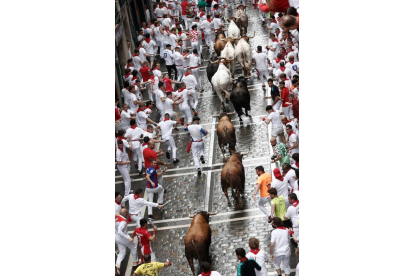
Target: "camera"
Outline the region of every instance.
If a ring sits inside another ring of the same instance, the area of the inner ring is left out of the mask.
[[[273,155],[271,158],[271,160],[275,161],[275,160],[277,157],[277,155]]]

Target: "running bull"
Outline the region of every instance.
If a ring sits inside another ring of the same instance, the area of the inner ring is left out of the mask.
[[[214,213],[204,211],[200,211],[195,215],[189,218],[193,218],[192,222],[188,231],[184,239],[185,247],[185,255],[187,259],[189,265],[193,274],[196,276],[194,266],[193,259],[197,259],[199,262],[199,270],[203,261],[211,263],[209,252],[209,248],[211,243],[211,230],[209,224],[209,216],[217,214],[217,211]]]
[[[249,116],[248,111],[252,110],[251,109],[250,104],[250,94],[248,90],[247,85],[246,79],[242,76],[241,76],[237,79],[236,83],[233,83],[232,92],[230,95],[230,99],[239,118],[239,121],[242,122],[242,120],[241,115],[245,114],[243,115]],[[244,114],[242,110],[244,108],[245,112]]]
[[[223,112],[218,115],[213,115],[213,117],[218,117],[219,121],[217,127],[217,132],[219,147],[224,155],[225,151],[224,146],[229,145],[229,150],[230,154],[232,154],[236,152],[235,148],[236,142],[236,137],[235,130],[234,126],[231,121],[229,115],[235,114],[235,112],[227,113],[228,112]]]

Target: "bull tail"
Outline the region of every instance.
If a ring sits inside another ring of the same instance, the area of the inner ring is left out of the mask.
[[[199,254],[197,250],[197,248],[195,244],[195,240],[193,240],[195,239],[191,240],[191,242],[195,250],[197,257],[197,258],[199,262],[199,268],[201,272],[202,269],[202,261]]]
[[[225,97],[228,99],[230,99],[230,93],[222,87],[221,83],[219,82],[218,84],[221,89],[225,92]]]

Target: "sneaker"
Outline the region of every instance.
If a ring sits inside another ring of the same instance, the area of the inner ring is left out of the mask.
[[[201,169],[199,168],[198,167],[197,172],[198,176],[201,176]]]
[[[174,159],[173,162],[175,164],[179,162],[179,159]]]
[[[184,117],[180,118],[180,121],[181,125],[184,125],[184,118],[182,118]]]
[[[168,150],[166,153],[166,158],[169,159],[170,159],[170,152]]]
[[[194,116],[197,116],[198,114],[198,112],[194,110]]]
[[[200,159],[202,164],[205,164],[204,156],[201,156]]]

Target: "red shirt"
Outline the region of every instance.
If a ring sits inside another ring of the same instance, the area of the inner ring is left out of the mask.
[[[152,236],[146,228],[138,227],[140,228],[136,228],[133,233],[133,236],[137,236],[139,240],[140,248],[141,250],[143,246],[143,251],[144,255],[146,254],[150,254],[152,253],[151,250],[149,238]],[[142,250],[141,251],[142,253]]]
[[[150,161],[152,158],[157,159],[158,159],[156,152],[148,147],[143,150],[143,154],[145,162],[145,167],[148,168],[151,166],[151,162]],[[159,165],[157,164],[155,168],[157,170],[159,169]]]
[[[281,98],[283,98],[282,105],[282,107],[286,107],[290,106],[285,103],[288,102],[289,90],[287,87],[284,87],[281,92],[280,95],[281,93]]]
[[[188,3],[189,2],[185,1],[181,3],[182,9],[182,15],[187,15],[186,12],[186,10]]]
[[[118,108],[115,107],[115,121],[116,121],[122,118],[121,117],[121,116],[119,112]]]
[[[296,117],[299,121],[299,101],[298,99],[294,99],[292,105],[292,109],[294,117],[295,119]]]
[[[151,70],[148,66],[144,66],[139,69],[141,70],[139,70],[142,76],[144,82],[148,81],[150,77],[149,74],[149,73]]]
[[[163,81],[165,84],[165,92],[174,92],[173,87],[172,89],[172,84],[171,79],[164,78]]]

